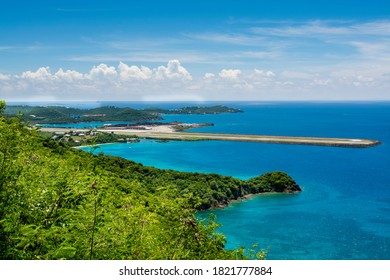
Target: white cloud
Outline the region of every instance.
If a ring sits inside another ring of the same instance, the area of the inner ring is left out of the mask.
[[[253,72],[248,75],[249,76],[247,80],[248,82],[253,84],[255,87],[259,87],[263,88],[277,83],[276,74],[272,71],[268,70],[264,70],[254,69]]]
[[[379,21],[374,21],[358,24],[355,25],[351,27],[357,34],[365,34],[369,35],[386,36],[390,36],[390,21],[388,20],[377,20]]]
[[[209,41],[219,43],[224,43],[238,45],[252,46],[266,43],[266,40],[264,38],[253,35],[241,34],[232,34],[212,33],[206,33],[202,34],[186,34],[186,36],[192,39],[200,40],[205,41]]]
[[[84,79],[84,74],[81,73],[73,70],[69,70],[65,71],[61,68],[53,75],[57,78],[61,80],[63,80],[69,83],[79,81],[83,79]]]
[[[144,80],[151,79],[152,77],[153,72],[150,68],[143,66],[139,67],[134,65],[132,66],[128,66],[127,64],[120,62],[118,67],[119,71],[120,78],[125,81],[127,81],[133,79],[140,80]]]
[[[350,45],[355,47],[362,56],[362,58],[368,58],[373,60],[377,60],[381,61],[386,60],[390,60],[390,40],[384,40],[372,42],[358,41],[353,41],[349,42]]]
[[[316,72],[312,69],[305,71],[287,70],[279,72],[267,69],[254,69],[250,71],[241,69],[228,69],[224,68],[215,72],[208,72],[193,77],[189,71],[177,60],[170,60],[167,64],[150,68],[143,66],[130,65],[120,62],[117,67],[104,64],[100,64],[83,73],[75,70],[65,70],[61,68],[56,72],[51,72],[50,67],[42,67],[34,71],[26,71],[19,75],[10,75],[0,74],[0,89],[1,97],[6,99],[27,98],[53,98],[75,100],[153,100],[215,100],[298,99],[306,97],[308,99],[341,99],[345,97],[353,99],[369,99],[374,97],[382,99],[390,99],[390,67],[385,65],[368,67],[365,63],[351,65],[345,68],[329,69]]]
[[[93,66],[93,68],[91,69],[89,74],[85,76],[91,79],[107,78],[111,78],[116,76],[117,74],[116,68],[112,66],[108,66],[105,64],[101,64],[97,66]]]
[[[385,73],[377,73],[368,71],[364,69],[360,70],[351,70],[347,69],[347,70],[336,71],[331,73],[330,77],[335,83],[345,85],[364,88],[369,87],[374,87],[378,84],[385,84],[389,85],[390,81],[387,77]]]
[[[1,74],[0,72],[0,81],[7,81],[11,79],[11,76],[9,75]]]
[[[19,75],[5,75],[0,73],[0,92],[7,93],[7,98],[16,98],[19,96],[35,98],[38,96],[42,97],[55,96],[61,99],[87,99],[118,100],[132,98],[139,100],[146,98],[145,94],[156,96],[156,94],[165,94],[168,96],[177,96],[178,93],[182,94],[185,90],[186,83],[191,82],[192,77],[188,70],[177,60],[170,60],[166,66],[160,65],[153,69],[143,66],[128,65],[122,62],[116,67],[105,64],[101,64],[92,67],[89,72],[83,73],[73,70],[64,70],[61,68],[53,74],[48,66],[39,68],[35,71],[26,71]],[[189,90],[192,86],[187,84]],[[188,99],[195,99],[189,96]],[[129,93],[132,97],[128,97]]]
[[[241,75],[241,70],[237,69],[224,69],[220,71],[219,75],[221,78],[231,80],[236,81],[238,80],[240,75]]]
[[[255,75],[267,77],[274,77],[275,75],[275,73],[269,70],[267,71],[255,69],[254,71]]]
[[[357,35],[386,36],[390,36],[390,21],[386,20],[380,21],[373,21],[362,23],[356,23],[352,21],[348,22],[315,20],[293,25],[292,23],[286,24],[282,21],[281,24],[274,24],[274,26],[260,27],[253,27],[250,29],[253,33],[268,36],[296,37],[323,36],[346,36]]]
[[[329,79],[322,79],[314,78],[313,83],[312,81],[312,85],[317,86],[317,85],[320,86],[327,86],[331,85],[332,81]]]
[[[164,78],[173,79],[192,80],[192,77],[190,73],[182,66],[178,60],[170,60],[168,63],[167,67],[163,66],[159,66],[155,71],[156,78],[159,80],[166,79]]]
[[[204,79],[210,79],[215,78],[215,74],[211,73],[205,73],[204,75]]]
[[[26,79],[35,80],[50,80],[54,79],[53,75],[51,74],[50,69],[49,67],[40,67],[37,71],[33,72],[31,71],[27,71],[22,73],[22,78]]]
[[[166,80],[179,80],[188,81],[192,80],[191,74],[181,64],[178,60],[170,60],[166,66],[161,65],[153,69],[143,66],[139,67],[134,65],[130,66],[120,61],[118,68],[120,78],[124,81],[128,81],[133,79],[138,80],[155,80],[159,81]]]
[[[361,22],[353,21],[333,21],[315,20],[317,21],[295,22],[275,22],[271,24],[262,24],[249,28],[249,32],[267,39],[269,50],[265,49],[264,53],[269,52],[273,61],[273,65],[277,64],[284,66],[290,65],[290,67],[304,65],[317,66],[331,63],[336,64],[343,62],[347,63],[362,60],[368,60],[377,61],[390,60],[390,20],[382,20]],[[267,59],[266,54],[262,59]],[[279,69],[283,71],[287,69]]]

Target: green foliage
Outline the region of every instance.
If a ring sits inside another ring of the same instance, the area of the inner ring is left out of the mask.
[[[233,251],[225,249],[225,237],[214,230],[219,226],[214,217],[199,222],[195,217],[196,209],[205,209],[226,203],[253,190],[255,183],[213,174],[184,173],[152,168],[116,157],[97,155],[72,149],[61,143],[45,138],[41,138],[37,132],[26,128],[19,119],[0,117],[0,259],[236,259],[252,257],[264,258],[264,252],[253,248],[248,251],[242,248]],[[276,176],[277,180],[283,181],[284,176]]]
[[[287,174],[283,172],[279,171],[273,171],[275,172],[270,172],[254,178],[248,179],[248,183],[252,193],[267,192],[280,192],[291,193],[301,191],[301,190],[297,183]]]
[[[144,120],[153,120],[162,119],[158,116],[141,110],[137,110],[129,108],[121,108],[113,106],[108,106],[91,109],[80,109],[58,106],[8,106],[4,112],[9,116],[15,116],[21,113],[23,121],[29,121],[34,124],[35,123],[72,123],[94,121],[119,121],[130,122]]]
[[[131,180],[137,180],[144,188],[153,193],[159,192],[162,187],[169,186],[173,186],[178,191],[179,195],[184,195],[190,193],[194,195],[191,202],[191,206],[199,210],[204,210],[215,207],[226,206],[231,200],[235,200],[249,194],[254,194],[266,192],[291,192],[300,191],[299,187],[293,179],[285,173],[280,171],[267,173],[263,175],[247,180],[241,180],[227,176],[223,176],[216,174],[205,174],[185,172],[180,172],[172,170],[162,170],[151,167],[145,167],[141,164],[118,157],[102,155],[97,157],[99,166],[116,173],[120,178]]]
[[[0,101],[0,114],[1,116],[4,112],[6,105],[5,101],[1,100]]]

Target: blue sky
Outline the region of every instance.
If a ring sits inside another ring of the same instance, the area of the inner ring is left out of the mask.
[[[11,100],[167,100],[390,100],[390,5],[383,1],[243,1],[88,1],[47,1],[3,1],[0,13],[0,98]]]

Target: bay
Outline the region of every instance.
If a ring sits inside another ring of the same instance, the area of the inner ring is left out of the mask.
[[[286,172],[294,178],[303,189],[301,193],[294,195],[263,195],[240,203],[232,204],[228,207],[199,213],[197,218],[204,218],[210,213],[214,213],[222,227],[218,230],[227,236],[227,248],[248,247],[255,243],[268,250],[268,259],[390,259],[390,150],[388,145],[390,138],[390,103],[229,103],[225,105],[243,109],[245,113],[213,115],[168,115],[164,117],[167,121],[202,122],[213,122],[215,127],[204,127],[193,131],[279,135],[364,138],[380,140],[382,145],[364,149],[216,141],[201,141],[193,142],[173,141],[162,143],[150,140],[144,140],[139,143],[101,145],[97,151],[119,156],[139,162],[145,165],[184,171],[215,173],[246,179],[271,171],[280,170]],[[178,104],[164,104],[168,109]]]

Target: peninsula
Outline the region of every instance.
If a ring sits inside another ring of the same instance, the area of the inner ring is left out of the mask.
[[[214,106],[191,106],[174,109],[170,109],[148,108],[141,110],[130,108],[121,108],[113,106],[108,106],[91,109],[81,109],[57,106],[8,106],[4,113],[9,116],[22,115],[22,119],[34,125],[56,123],[74,123],[98,121],[103,122],[115,121],[122,122],[124,124],[114,125],[108,125],[96,129],[97,132],[105,132],[123,135],[130,135],[138,137],[165,140],[217,140],[290,144],[328,146],[361,148],[375,146],[381,143],[376,140],[360,139],[338,138],[283,136],[240,134],[191,133],[183,131],[193,128],[198,128],[204,126],[212,126],[212,123],[188,124],[179,122],[167,123],[150,122],[154,120],[163,120],[162,115],[167,114],[210,114],[233,113],[242,113],[242,110],[220,105]],[[42,127],[41,131],[56,133],[68,133],[70,128],[50,128]],[[77,130],[82,132],[88,130]]]
[[[144,138],[170,140],[182,140],[186,141],[197,140],[218,140],[244,142],[258,142],[267,143],[286,144],[309,145],[324,146],[345,147],[362,148],[375,146],[380,144],[380,142],[376,140],[361,139],[339,138],[309,137],[281,136],[254,135],[234,134],[199,133],[175,131],[173,127],[168,125],[151,126],[144,130],[138,129],[116,129],[112,128],[98,129],[95,131],[102,132],[107,132],[116,134],[138,136],[136,137]],[[43,127],[39,130],[53,133],[58,132],[66,133],[70,130],[66,128],[49,128]],[[86,132],[86,129],[73,129],[73,131]]]

